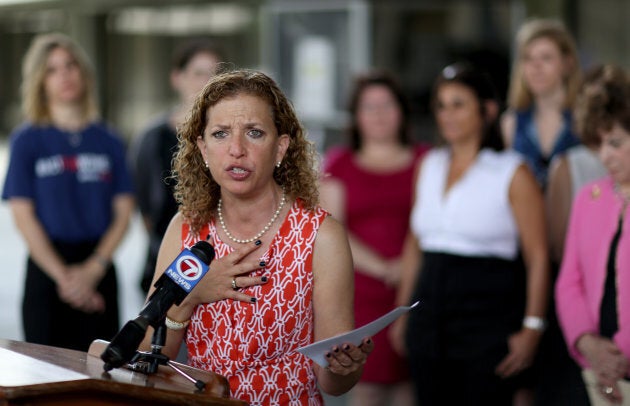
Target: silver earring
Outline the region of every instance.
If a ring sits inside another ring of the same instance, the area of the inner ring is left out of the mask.
[[[278,161],[276,164],[276,168],[280,168],[281,164],[281,161]]]
[[[207,161],[205,161],[205,166],[208,170],[209,168],[209,166]]]

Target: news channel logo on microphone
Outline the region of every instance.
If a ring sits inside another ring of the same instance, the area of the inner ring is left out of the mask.
[[[172,264],[165,272],[168,277],[174,282],[188,293],[193,289],[207,272],[210,267],[201,261],[189,250],[185,248],[179,255]]]

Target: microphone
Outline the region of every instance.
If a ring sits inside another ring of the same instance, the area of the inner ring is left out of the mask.
[[[211,244],[206,241],[199,241],[189,249],[184,249],[168,267],[155,284],[156,289],[149,298],[137,317],[127,322],[112,340],[101,355],[105,371],[117,368],[129,362],[135,354],[146,333],[147,327],[151,326],[156,329],[163,324],[167,312],[173,304],[179,305],[209,270],[209,266],[215,255],[215,251]]]

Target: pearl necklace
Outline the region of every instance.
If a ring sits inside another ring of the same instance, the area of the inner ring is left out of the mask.
[[[224,221],[222,213],[222,199],[219,199],[217,207],[217,210],[219,222],[223,231],[231,241],[241,244],[251,243],[259,239],[262,235],[266,233],[278,217],[279,216],[286,201],[285,193],[283,188],[282,198],[279,205],[277,209],[273,215],[271,219],[265,226],[262,230],[253,237],[248,239],[239,239],[234,237],[228,230]]]

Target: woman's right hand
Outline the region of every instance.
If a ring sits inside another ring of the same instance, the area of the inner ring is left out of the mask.
[[[538,331],[523,327],[509,336],[507,341],[508,347],[508,353],[500,362],[495,369],[495,373],[504,379],[508,378],[517,374],[530,367],[534,360],[535,355],[538,348],[542,333]]]
[[[252,303],[255,303],[258,298],[247,295],[241,289],[262,284],[267,283],[267,276],[245,276],[248,274],[265,266],[264,262],[254,259],[246,259],[250,254],[260,247],[260,243],[258,240],[258,244],[253,243],[239,247],[229,254],[221,258],[213,260],[210,265],[210,269],[186,298],[181,305],[193,306],[203,303],[211,303],[225,299],[229,299]],[[234,284],[237,288],[233,289]]]

